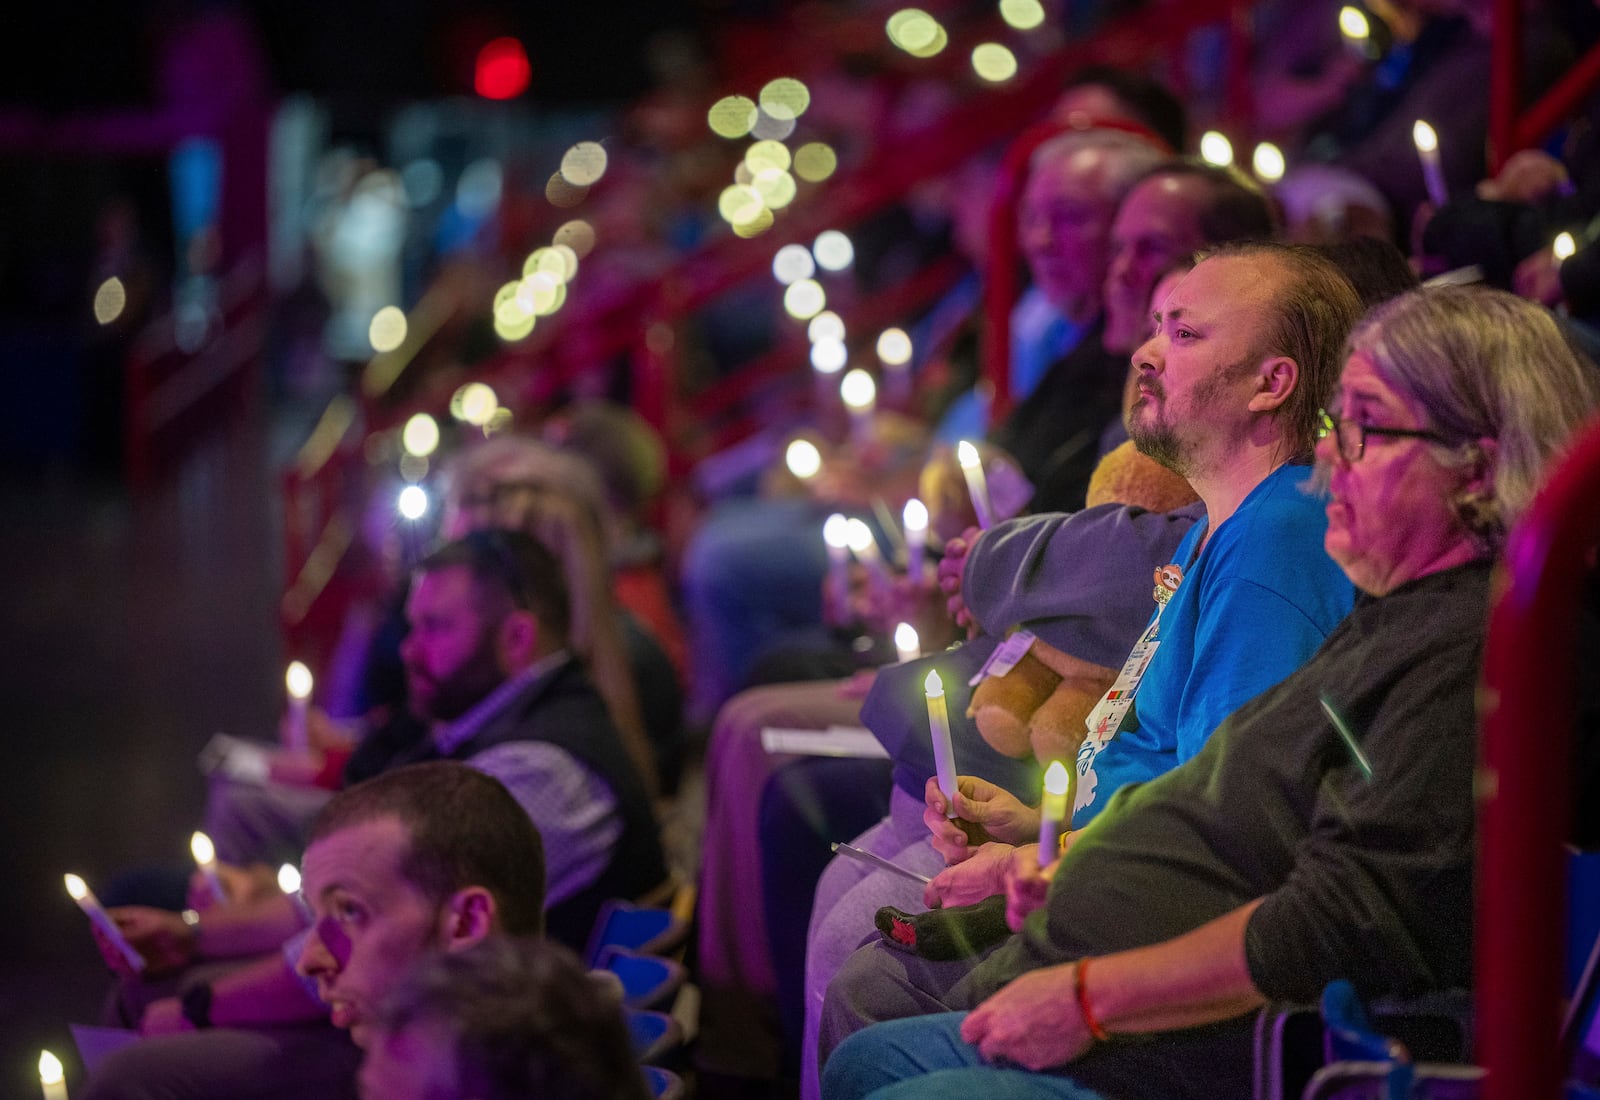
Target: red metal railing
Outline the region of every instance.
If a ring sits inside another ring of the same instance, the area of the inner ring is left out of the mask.
[[[1505,584],[1492,611],[1484,669],[1476,929],[1476,1057],[1488,1071],[1484,1100],[1542,1100],[1558,1096],[1565,1071],[1557,1055],[1565,943],[1565,845],[1571,821],[1574,667],[1579,602],[1600,532],[1600,423],[1598,419],[1582,434],[1575,448],[1559,465],[1510,539],[1504,567]]]
[[[1519,114],[1519,95],[1522,67],[1521,3],[1517,0],[1495,0],[1491,53],[1490,130],[1490,174],[1496,174],[1513,153],[1539,145],[1580,106],[1600,82],[1600,42],[1591,48],[1544,96]]]

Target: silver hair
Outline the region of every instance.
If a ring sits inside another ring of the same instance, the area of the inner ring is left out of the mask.
[[[1573,348],[1550,311],[1506,292],[1479,287],[1442,287],[1413,291],[1374,308],[1353,330],[1346,350],[1366,357],[1387,380],[1416,399],[1427,411],[1430,427],[1459,444],[1455,449],[1458,462],[1471,465],[1490,462],[1492,492],[1467,494],[1453,503],[1463,523],[1488,546],[1498,549],[1506,533],[1529,506],[1548,466],[1600,404],[1600,371]],[[1492,456],[1476,444],[1484,438],[1496,443]]]
[[[1029,163],[1030,174],[1046,163],[1091,149],[1116,154],[1107,158],[1100,184],[1108,201],[1119,202],[1143,176],[1156,167],[1174,159],[1170,154],[1156,147],[1149,141],[1129,132],[1113,129],[1088,129],[1069,131],[1045,141],[1034,150]]]

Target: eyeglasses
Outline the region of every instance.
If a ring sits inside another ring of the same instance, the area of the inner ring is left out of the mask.
[[[1319,438],[1332,434],[1336,439],[1338,453],[1347,462],[1355,462],[1363,457],[1368,436],[1376,436],[1388,438],[1417,438],[1443,445],[1450,445],[1451,441],[1433,431],[1375,426],[1331,414],[1326,410],[1318,410]]]

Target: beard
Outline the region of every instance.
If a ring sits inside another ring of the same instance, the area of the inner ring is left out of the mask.
[[[1159,381],[1142,383],[1153,389],[1151,394],[1141,396],[1129,410],[1124,422],[1129,438],[1140,453],[1181,476],[1187,476],[1184,452],[1175,426],[1163,417],[1159,404],[1165,397]]]
[[[408,704],[414,716],[423,721],[455,721],[485,698],[506,679],[495,652],[494,640],[490,632],[485,631],[473,653],[454,669],[436,678],[422,669],[406,666]]]

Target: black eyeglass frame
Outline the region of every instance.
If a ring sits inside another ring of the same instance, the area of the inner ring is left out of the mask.
[[[1345,461],[1353,463],[1361,460],[1364,456],[1366,442],[1369,435],[1387,438],[1413,438],[1426,440],[1444,446],[1452,446],[1452,441],[1434,431],[1376,426],[1335,415],[1324,409],[1318,409],[1319,438],[1332,434],[1335,438],[1337,451]],[[1355,431],[1354,450],[1352,455],[1350,431]]]

